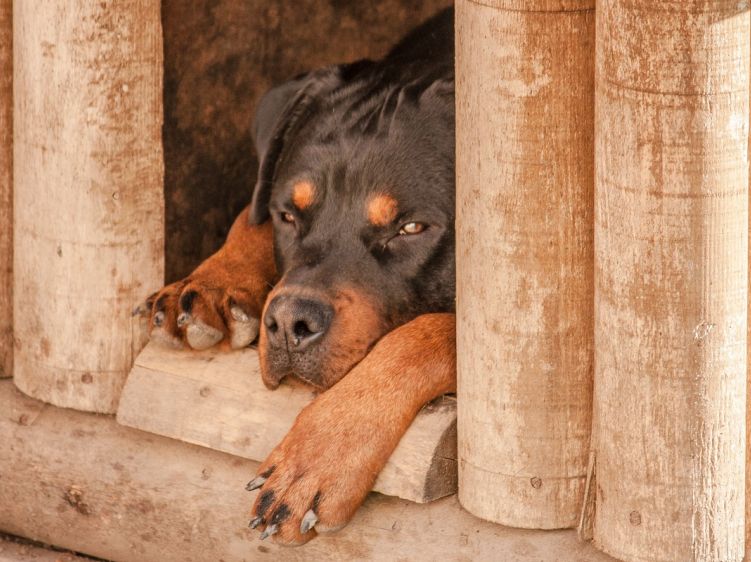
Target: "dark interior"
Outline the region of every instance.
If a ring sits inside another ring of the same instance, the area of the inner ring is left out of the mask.
[[[201,261],[220,246],[234,218],[249,201],[257,167],[250,131],[255,106],[259,98],[269,87],[310,69],[334,63],[381,57],[405,33],[441,8],[451,4],[451,0],[382,0],[370,2],[338,0],[163,0],[162,17],[164,32],[164,134],[166,229],[166,280],[170,282],[185,276]]]

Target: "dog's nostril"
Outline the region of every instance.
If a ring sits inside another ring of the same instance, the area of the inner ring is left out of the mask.
[[[309,299],[303,299],[289,295],[279,295],[269,303],[263,320],[270,344],[277,348],[286,347],[288,351],[299,353],[306,351],[309,347],[322,339],[326,332],[333,316],[333,308],[325,302]]]
[[[295,323],[293,329],[295,336],[299,338],[304,338],[314,333],[309,327],[306,321],[300,320]]]

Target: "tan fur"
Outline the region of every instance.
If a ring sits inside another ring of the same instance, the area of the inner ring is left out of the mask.
[[[300,210],[304,210],[310,206],[314,199],[316,190],[314,185],[310,182],[306,181],[300,181],[294,185],[292,199],[294,205]]]
[[[319,519],[316,529],[321,532],[339,529],[347,523],[373,486],[375,479],[421,407],[434,398],[455,390],[456,361],[455,348],[455,318],[453,314],[428,314],[420,317],[384,336],[366,357],[332,388],[319,396],[301,412],[289,433],[259,468],[259,475],[273,468],[256,499],[252,513],[256,516],[261,494],[272,490],[275,498],[264,515],[266,522],[258,528],[263,529],[279,506],[285,504],[290,511],[289,518],[282,522],[274,540],[284,544],[301,544],[313,538],[317,531],[310,531],[303,537],[299,531],[300,522],[306,511],[311,508],[316,493],[320,492],[320,501],[316,511]]]
[[[160,332],[163,338],[170,337],[185,342],[187,329],[191,324],[204,325],[221,331],[224,337],[221,341],[222,347],[232,348],[232,330],[234,322],[231,312],[231,306],[233,302],[253,318],[260,318],[266,298],[277,277],[273,254],[273,230],[270,222],[256,226],[248,224],[248,209],[246,208],[236,219],[223,246],[185,279],[168,286],[155,296],[151,319],[152,333]],[[191,311],[191,323],[180,327],[176,324],[181,311],[179,305],[180,297],[190,290],[197,292]],[[165,321],[161,328],[154,327],[153,317],[158,311],[157,304],[162,296],[164,305]]]
[[[375,226],[385,226],[389,224],[396,218],[398,211],[398,203],[394,198],[386,194],[379,194],[370,199],[367,206],[367,214],[369,222]]]

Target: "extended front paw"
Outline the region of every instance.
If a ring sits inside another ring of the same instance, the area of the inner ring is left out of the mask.
[[[359,427],[346,435],[315,411],[304,411],[289,434],[260,467],[258,475],[248,483],[247,490],[259,490],[251,512],[250,527],[259,530],[261,540],[273,535],[275,542],[285,545],[301,545],[313,538],[318,534],[337,531],[347,524],[372,488],[375,478],[389,453],[380,447],[376,436],[357,435]]]

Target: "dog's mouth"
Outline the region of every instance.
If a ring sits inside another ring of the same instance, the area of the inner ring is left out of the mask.
[[[270,389],[276,389],[284,378],[293,378],[318,390],[324,390],[332,386],[347,374],[367,354],[378,339],[386,332],[385,323],[372,304],[361,292],[350,289],[338,291],[329,299],[325,293],[306,288],[286,287],[280,283],[269,296],[264,312],[258,344],[263,382]]]

